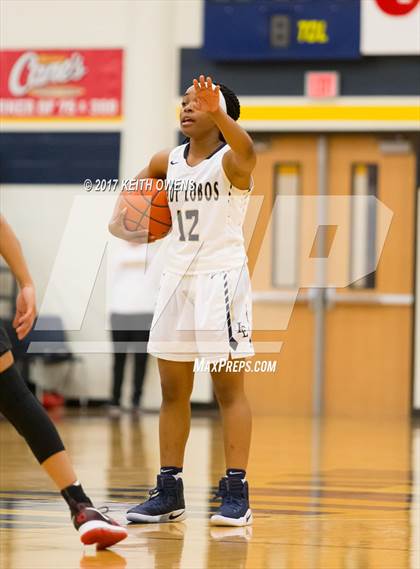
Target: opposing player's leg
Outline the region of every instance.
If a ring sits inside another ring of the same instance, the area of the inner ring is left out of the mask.
[[[127,532],[113,520],[95,508],[78,480],[62,441],[53,423],[39,402],[30,391],[16,368],[11,351],[7,349],[0,357],[0,412],[9,420],[19,433],[26,441],[37,460],[58,488],[70,509],[72,521],[80,535],[81,541],[85,544],[96,544],[99,549],[109,547],[127,537]],[[7,348],[4,331],[0,328],[0,339],[4,340],[0,345]]]
[[[162,403],[160,413],[160,426],[159,431],[161,468],[155,489],[151,491],[149,499],[131,509],[127,513],[127,520],[132,522],[155,523],[181,521],[185,516],[185,505],[183,491],[182,472],[186,442],[189,434],[191,417],[190,400],[193,384],[193,362],[177,362],[160,359],[158,361],[161,380],[162,396]]]
[[[217,525],[243,526],[252,524],[252,513],[249,505],[248,484],[245,479],[251,439],[252,419],[250,408],[244,389],[244,370],[236,372],[217,371],[212,373],[213,384],[216,397],[218,401],[222,418],[226,467],[226,476],[220,480],[218,495],[222,501],[220,508],[211,518],[211,524]]]

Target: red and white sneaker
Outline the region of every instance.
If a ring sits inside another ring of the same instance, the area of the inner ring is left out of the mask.
[[[126,538],[128,534],[126,529],[121,526],[114,520],[104,514],[92,506],[87,504],[80,504],[78,512],[72,518],[74,526],[79,533],[81,541],[85,545],[91,545],[96,544],[97,549],[101,550],[112,546]]]

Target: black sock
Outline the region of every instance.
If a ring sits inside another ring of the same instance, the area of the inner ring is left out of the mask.
[[[246,471],[242,469],[230,468],[229,467],[226,471],[226,476],[229,478],[238,478],[242,480],[245,479],[246,475]]]
[[[163,475],[171,475],[175,476],[182,473],[183,469],[181,466],[181,468],[172,466],[162,466],[160,470],[160,474]]]
[[[61,494],[68,505],[70,509],[72,514],[77,512],[79,504],[85,504],[91,506],[93,505],[90,499],[85,493],[81,484],[78,481],[73,484],[67,487],[61,491]]]

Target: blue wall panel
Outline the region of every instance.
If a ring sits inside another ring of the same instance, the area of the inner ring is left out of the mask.
[[[112,132],[89,133],[83,132],[26,132],[11,132],[0,135],[0,182],[11,184],[80,184],[87,178],[104,178],[109,179],[118,178],[119,170],[120,146],[120,132]]]

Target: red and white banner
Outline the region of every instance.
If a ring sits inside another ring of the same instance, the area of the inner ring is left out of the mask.
[[[411,55],[420,54],[420,0],[361,0],[361,53],[367,55]]]
[[[100,49],[44,50],[28,50],[0,51],[0,118],[5,119],[90,119],[107,120],[120,118],[122,114],[122,60],[123,54],[121,49],[104,50]]]

